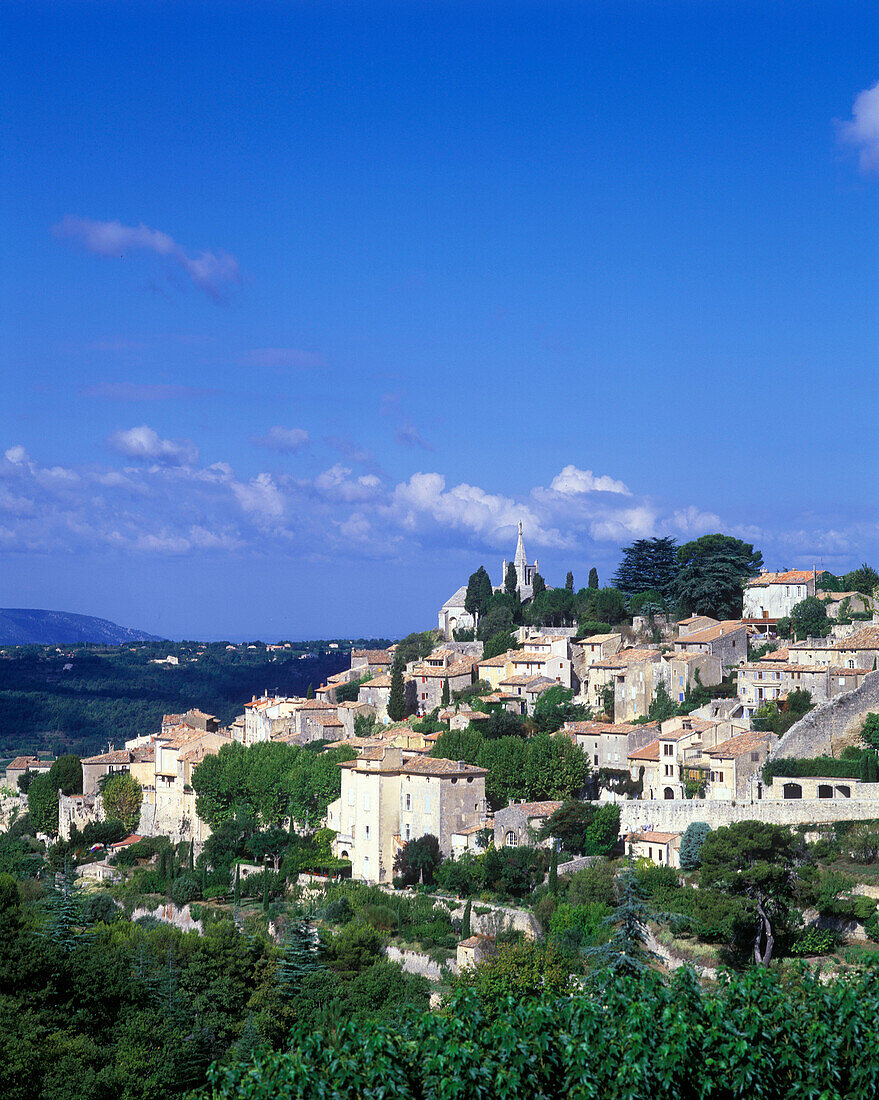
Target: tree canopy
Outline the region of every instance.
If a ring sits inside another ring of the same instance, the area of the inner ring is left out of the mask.
[[[762,554],[751,545],[731,536],[717,533],[704,536],[681,546],[677,552],[680,568],[672,589],[679,602],[681,609],[693,614],[707,615],[721,620],[739,618],[742,612],[742,596],[745,579],[758,574],[763,562]]]
[[[612,580],[614,587],[629,595],[651,591],[659,593],[662,598],[671,594],[680,568],[680,563],[677,556],[677,541],[671,537],[638,539],[622,551],[622,559]]]

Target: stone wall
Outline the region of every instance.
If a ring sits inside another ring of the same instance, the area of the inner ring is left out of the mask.
[[[428,955],[418,952],[407,950],[403,950],[393,945],[388,945],[385,949],[385,954],[388,960],[400,964],[405,972],[418,975],[426,978],[432,982],[439,982],[449,975],[458,973],[458,966],[455,960],[449,959],[440,964],[432,960]]]
[[[88,823],[105,820],[102,797],[99,793],[92,795],[78,795],[67,796],[59,794],[59,837],[64,840],[69,839],[73,824],[81,831]]]
[[[717,801],[680,799],[676,800],[632,800],[619,803],[621,814],[620,831],[623,835],[650,825],[654,830],[668,832],[683,832],[691,822],[702,821],[715,828],[746,820],[756,820],[781,825],[824,823],[840,820],[862,820],[879,818],[879,801],[848,799],[812,799],[773,801],[762,800],[753,803],[735,804]]]
[[[16,817],[22,816],[28,812],[27,799],[26,795],[22,795],[0,796],[0,832],[5,831]]]
[[[879,672],[874,672],[866,676],[859,688],[836,697],[817,707],[792,726],[780,739],[773,753],[772,757],[812,757],[824,754],[837,755],[848,745],[856,743],[866,714],[871,711],[879,711]]]

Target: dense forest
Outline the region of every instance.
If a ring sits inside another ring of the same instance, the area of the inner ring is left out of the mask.
[[[224,725],[243,710],[243,704],[266,690],[304,696],[309,686],[318,687],[328,676],[349,666],[350,642],[299,644],[289,650],[268,651],[262,642],[227,649],[227,643],[144,643],[124,646],[10,647],[0,652],[0,758],[43,751],[87,755],[159,727],[163,713],[181,713],[194,706],[216,715]],[[170,655],[180,660],[178,665],[150,663]],[[364,642],[370,646],[387,645],[386,640]]]

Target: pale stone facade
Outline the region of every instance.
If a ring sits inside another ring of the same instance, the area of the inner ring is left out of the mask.
[[[816,591],[816,574],[814,570],[790,570],[781,573],[763,572],[757,577],[748,579],[745,585],[743,597],[743,619],[776,619],[788,616],[795,605],[809,596],[814,596]]]
[[[364,751],[356,760],[341,763],[342,785],[340,798],[328,807],[327,824],[338,833],[333,843],[334,855],[352,860],[352,878],[373,882],[391,882],[395,855],[407,840],[431,834],[437,837],[444,856],[452,852],[452,835],[483,822],[486,816],[485,785],[486,771],[460,762],[418,756],[406,759],[400,748],[382,747]]]
[[[747,660],[748,652],[748,637],[747,626],[739,620],[731,620],[718,623],[703,629],[689,632],[679,637],[674,643],[676,653],[702,653],[717,657],[723,668],[733,667]]]
[[[680,868],[679,852],[682,833],[664,833],[650,830],[628,834],[625,838],[624,843],[626,854],[634,859],[644,859],[659,866],[665,865]]]

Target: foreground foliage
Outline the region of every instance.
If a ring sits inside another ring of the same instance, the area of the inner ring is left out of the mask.
[[[373,1023],[357,1027],[347,1024],[334,1033],[294,1031],[286,1054],[258,1052],[252,1060],[210,1070],[211,1098],[307,1100],[351,1097],[492,1100],[568,1097],[574,1100],[660,1100],[682,1098],[874,1097],[879,1089],[879,1060],[868,1056],[879,1006],[879,974],[874,970],[826,983],[806,969],[790,982],[760,967],[739,976],[725,975],[715,990],[702,991],[688,970],[681,970],[666,984],[656,973],[610,977],[594,991],[555,1001],[518,1004],[510,999],[503,1012],[488,1019],[477,996],[468,990],[455,995],[443,1015],[428,1015],[402,1029]]]

